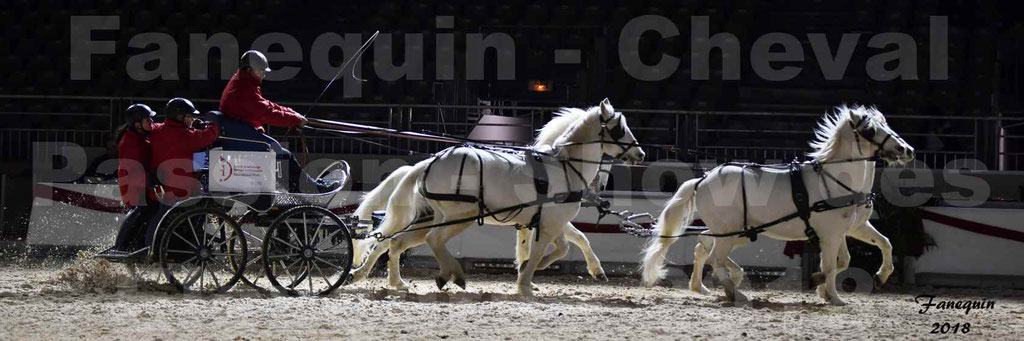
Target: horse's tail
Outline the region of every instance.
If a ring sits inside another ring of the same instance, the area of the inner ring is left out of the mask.
[[[688,226],[692,223],[696,212],[695,190],[700,181],[699,179],[692,179],[687,181],[680,187],[661,213],[654,229],[655,233],[650,240],[645,248],[642,263],[642,275],[644,283],[648,286],[654,286],[665,274],[664,265],[666,254],[669,248],[678,238],[664,238],[660,236],[677,236]]]
[[[394,171],[377,186],[372,190],[361,197],[361,201],[354,213],[356,217],[361,220],[366,221],[372,220],[372,213],[377,210],[385,209],[389,199],[394,192],[399,183],[413,167],[411,166],[402,166]],[[353,246],[354,264],[362,264],[364,258],[368,255],[369,247],[375,243],[374,238],[367,238],[356,240]]]
[[[410,225],[426,207],[425,199],[418,193],[417,188],[425,171],[430,163],[430,159],[419,162],[410,168],[405,176],[399,181],[394,189],[393,193],[388,200],[385,218],[380,227],[375,230],[373,234],[380,233],[385,236],[390,236],[404,229]]]

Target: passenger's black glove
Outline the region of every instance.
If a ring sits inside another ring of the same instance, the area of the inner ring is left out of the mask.
[[[221,112],[219,111],[209,111],[203,115],[202,119],[208,122],[212,122],[215,123],[220,124],[223,116]]]
[[[198,119],[194,119],[192,122],[192,128],[194,129],[201,130],[205,129],[209,126],[209,122]]]

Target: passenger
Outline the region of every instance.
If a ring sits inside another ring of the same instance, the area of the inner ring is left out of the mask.
[[[161,216],[175,203],[198,193],[201,187],[199,180],[195,178],[193,166],[193,154],[209,147],[218,137],[219,128],[217,124],[206,122],[194,117],[200,113],[189,100],[182,98],[173,98],[166,105],[164,111],[165,121],[150,132],[150,139],[152,146],[152,155],[149,168],[155,171],[158,186],[156,192],[160,204],[157,218]],[[152,242],[159,219],[151,219],[146,236],[147,245]]]
[[[128,107],[124,113],[125,124],[119,129],[116,139],[117,143],[118,163],[117,175],[122,203],[128,208],[128,212],[122,221],[118,235],[113,246],[99,255],[113,257],[126,256],[141,248],[143,244],[141,231],[156,211],[157,207],[153,199],[152,193],[149,189],[150,159],[151,153],[149,135],[158,124],[153,121],[155,114],[146,104],[135,104]]]
[[[303,127],[308,121],[305,117],[289,107],[282,106],[264,98],[261,91],[261,82],[271,70],[265,56],[258,51],[250,50],[242,55],[237,72],[233,75],[223,91],[219,107],[225,118],[222,123],[223,127],[222,136],[240,139],[262,141],[268,143],[271,149],[277,153],[278,157],[288,161],[287,173],[290,191],[295,193],[313,191],[328,192],[340,186],[340,182],[319,179],[315,180],[305,173],[292,153],[281,146],[279,142],[265,134],[263,125],[279,127]],[[260,150],[265,147],[235,140],[224,140],[221,145],[227,150]]]

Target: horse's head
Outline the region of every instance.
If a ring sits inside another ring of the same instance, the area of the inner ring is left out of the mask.
[[[599,112],[601,124],[600,138],[602,143],[603,153],[617,159],[621,160],[630,165],[638,164],[643,161],[645,157],[645,153],[638,144],[636,139],[627,124],[624,114],[620,112],[615,112],[607,97],[599,104]]]
[[[864,154],[877,156],[887,163],[899,165],[906,164],[914,159],[914,148],[905,141],[894,131],[888,125],[884,116],[875,107],[857,107],[850,110],[849,130],[858,146],[858,150],[862,150]]]

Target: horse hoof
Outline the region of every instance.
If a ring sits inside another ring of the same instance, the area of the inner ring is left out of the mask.
[[[596,280],[604,282],[608,282],[609,280],[609,279],[606,274],[602,273],[599,274],[593,277],[596,279]]]
[[[459,276],[452,282],[464,290],[466,289],[466,282],[464,278],[460,276]]]
[[[705,286],[702,283],[699,287],[697,286],[691,286],[690,290],[693,292],[698,293],[704,295],[710,295],[711,293],[709,289]]]
[[[411,284],[408,282],[404,280],[400,279],[396,281],[394,281],[389,279],[389,286],[395,290],[397,291],[404,292],[409,292],[411,288]]]
[[[825,282],[825,274],[822,272],[817,272],[811,275],[812,287],[815,287],[820,285]]]
[[[355,278],[355,277],[352,273],[348,274],[342,284],[343,285],[348,285],[354,282]]]
[[[873,277],[873,283],[874,289],[880,289],[883,287],[884,283],[881,279],[881,278],[876,275],[874,276]]]
[[[447,279],[445,279],[441,277],[438,277],[434,279],[437,286],[438,290],[443,290],[445,286],[447,283]]]

